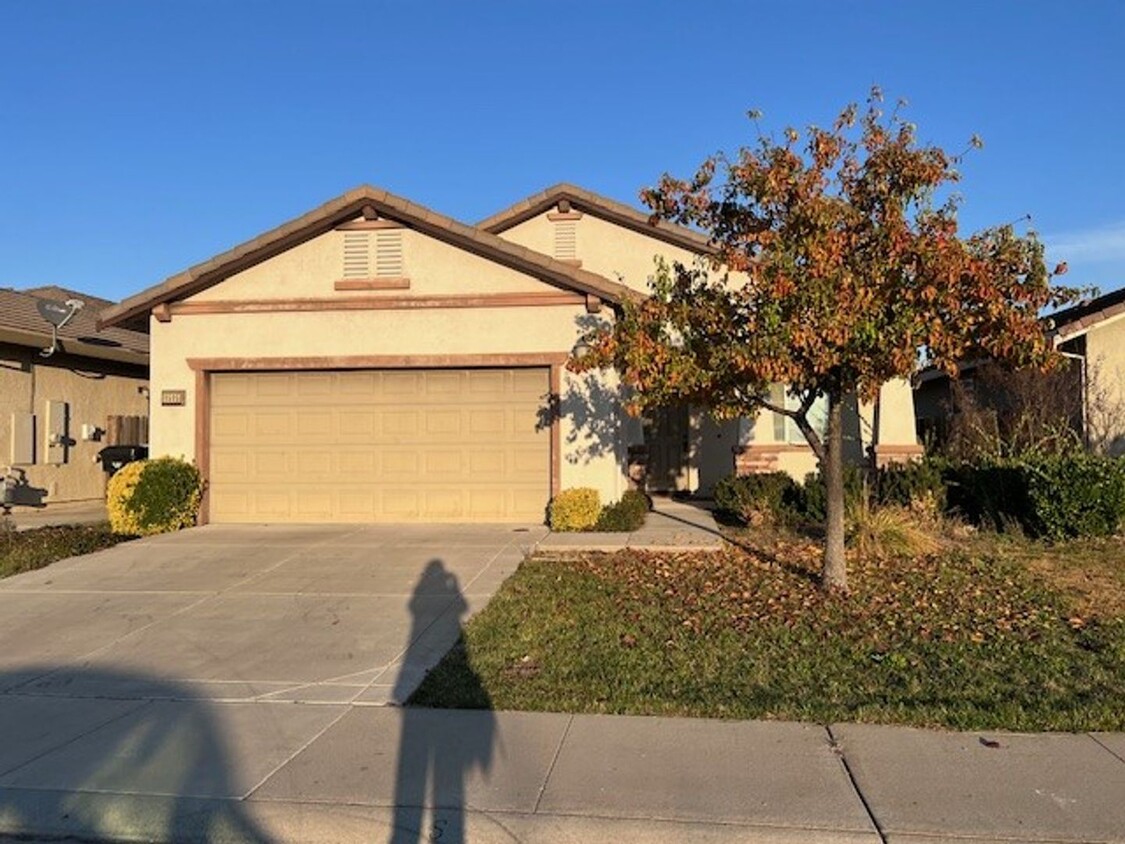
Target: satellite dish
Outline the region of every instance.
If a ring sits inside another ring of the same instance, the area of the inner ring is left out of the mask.
[[[73,312],[66,304],[50,300],[37,300],[37,308],[39,313],[43,318],[56,327],[60,326],[72,316]]]
[[[41,299],[36,302],[38,312],[52,327],[52,343],[50,347],[39,354],[44,357],[49,357],[58,349],[58,342],[57,331],[69,322],[76,312],[84,307],[84,301],[77,299],[69,299],[62,303],[52,300]]]

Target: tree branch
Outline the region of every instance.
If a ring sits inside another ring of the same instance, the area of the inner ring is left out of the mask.
[[[791,418],[795,423],[819,460],[824,461],[826,454],[823,442],[807,419],[807,415],[817,397],[816,393],[812,391],[807,391],[802,398],[800,407],[794,410],[780,406],[768,401],[760,401],[760,406],[775,413]]]

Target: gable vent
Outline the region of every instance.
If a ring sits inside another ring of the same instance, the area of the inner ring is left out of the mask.
[[[402,278],[404,274],[404,261],[402,228],[350,231],[344,231],[343,256],[343,279],[348,280],[391,278]]]
[[[348,279],[362,279],[370,277],[370,233],[365,231],[344,232],[343,271],[343,278]]]
[[[568,261],[577,261],[577,219],[562,219],[556,221],[554,225],[554,257],[559,260]]]
[[[405,276],[404,269],[402,234],[402,229],[391,229],[375,231],[375,278],[399,278]]]

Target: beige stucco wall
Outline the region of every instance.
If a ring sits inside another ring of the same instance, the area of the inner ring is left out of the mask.
[[[335,291],[334,283],[344,278],[343,258],[344,231],[331,231],[239,273],[191,297],[191,301],[260,300],[295,298],[327,298],[372,295],[370,291]],[[410,280],[410,290],[394,291],[400,295],[435,295],[553,291],[557,289],[526,275],[404,227],[402,234],[404,275]]]
[[[12,457],[12,412],[35,413],[35,463],[20,466],[29,487],[20,493],[20,503],[60,503],[98,499],[104,496],[105,475],[93,459],[106,442],[82,440],[81,432],[83,423],[105,429],[109,415],[147,415],[148,400],[141,390],[148,382],[141,368],[108,362],[57,354],[48,359],[40,358],[38,350],[0,344],[0,466],[8,466]],[[60,465],[46,464],[46,405],[47,401],[62,401],[68,404],[68,436],[72,443],[66,450],[66,461]]]
[[[1116,317],[1095,326],[1086,334],[1087,398],[1087,427],[1092,446],[1115,456],[1125,454],[1125,317]]]
[[[697,259],[696,253],[607,221],[585,212],[577,222],[577,254],[583,268],[602,275],[612,280],[618,280],[641,292],[649,292],[649,281],[655,270],[657,256],[661,256],[670,266],[674,261],[691,267]],[[500,233],[502,237],[554,257],[554,225],[545,212]]]

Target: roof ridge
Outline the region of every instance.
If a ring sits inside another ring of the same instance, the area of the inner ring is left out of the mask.
[[[715,253],[715,248],[706,235],[689,227],[663,220],[654,220],[652,215],[630,205],[568,182],[560,182],[526,197],[478,222],[477,228],[497,234],[539,214],[564,199],[585,211],[631,229],[699,253]]]
[[[479,253],[490,259],[542,278],[550,283],[591,293],[616,302],[637,295],[624,285],[589,271],[566,264],[542,253],[522,247],[495,234],[457,220],[375,186],[364,184],[351,189],[313,209],[172,276],[102,311],[98,326],[119,325],[147,313],[155,305],[205,289],[236,273],[328,231],[358,214],[369,204],[377,213],[398,220],[427,235]]]

